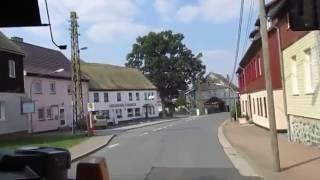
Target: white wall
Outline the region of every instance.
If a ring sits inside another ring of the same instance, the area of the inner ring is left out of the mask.
[[[250,96],[251,102],[251,106],[252,118],[253,122],[259,125],[264,127],[269,128],[269,119],[268,115],[266,118],[265,114],[268,113],[268,106],[266,110],[265,111],[264,101],[264,97],[268,97],[267,96],[267,94],[265,90],[264,91],[260,91],[247,94],[241,94],[240,97],[240,103],[245,105],[245,101],[247,101],[247,112],[246,111],[241,104],[241,111],[243,115],[248,114],[250,117],[249,112],[250,112],[249,105],[249,94]],[[276,121],[276,125],[278,130],[283,130],[288,128],[288,126],[284,111],[283,96],[283,90],[275,90],[273,91],[274,97],[274,104]],[[257,99],[258,99],[261,98],[262,104],[262,114],[258,115],[258,110]],[[267,105],[267,98],[266,99],[266,107]],[[255,102],[253,104],[253,98]]]
[[[120,121],[133,120],[131,119],[145,118],[145,108],[143,107],[145,104],[149,104],[154,107],[154,109],[155,113],[153,114],[148,113],[148,117],[158,117],[159,115],[159,106],[158,95],[156,90],[134,90],[130,91],[89,91],[89,102],[94,104],[94,110],[97,111],[105,110],[109,110],[109,113],[110,119],[116,123]],[[138,116],[128,117],[127,109],[132,107],[134,112],[134,108],[140,108],[140,116]],[[117,118],[116,111],[116,109],[122,109],[122,118]],[[99,95],[99,102],[94,102],[94,93],[98,93]],[[148,97],[149,96],[153,93],[154,98],[152,99],[145,100],[145,94],[146,92]],[[104,93],[108,93],[109,100],[108,102],[104,102]],[[117,101],[117,93],[121,93],[121,101]],[[136,93],[139,93],[140,99],[141,100],[136,100]],[[129,93],[132,93],[132,101],[129,101]]]

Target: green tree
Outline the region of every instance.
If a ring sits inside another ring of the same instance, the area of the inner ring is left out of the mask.
[[[158,89],[164,110],[166,106],[170,104],[173,98],[177,98],[179,95],[179,91],[186,90],[189,84],[193,84],[198,79],[205,73],[205,67],[201,62],[202,54],[200,53],[196,55],[183,44],[184,35],[179,33],[175,34],[170,31],[163,31],[158,33],[152,32],[145,36],[139,36],[133,45],[132,50],[127,56],[127,62],[125,65],[128,67],[136,68],[142,71],[147,77]]]

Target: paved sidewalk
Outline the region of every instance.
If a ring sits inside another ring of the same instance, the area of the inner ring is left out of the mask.
[[[91,137],[87,140],[81,143],[70,148],[69,147],[70,154],[71,152],[71,158],[72,162],[77,160],[94,152],[102,148],[108,144],[112,139],[115,135],[109,135],[107,136],[95,136]]]
[[[224,125],[223,131],[226,137],[234,148],[244,156],[257,172],[267,180],[320,180],[320,149],[319,149],[301,144],[290,142],[282,136],[279,136],[279,143],[281,166],[282,171],[279,173],[274,173],[272,170],[272,154],[270,144],[269,131],[254,125],[240,125],[237,123],[229,122]]]

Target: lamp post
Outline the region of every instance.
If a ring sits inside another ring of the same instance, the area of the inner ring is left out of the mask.
[[[59,68],[61,69],[58,69],[49,73],[38,75],[38,77],[42,77],[53,74],[62,72],[63,71],[65,70],[63,68]],[[30,98],[32,102],[32,94],[33,84],[39,79],[33,79],[31,82],[29,92]],[[32,113],[30,113],[30,130],[29,130],[32,135],[33,133],[33,122]],[[26,73],[25,75],[27,75]]]

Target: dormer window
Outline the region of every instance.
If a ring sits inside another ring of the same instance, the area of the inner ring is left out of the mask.
[[[16,75],[15,62],[14,60],[10,60],[8,61],[9,65],[9,77],[12,78],[16,78]]]

